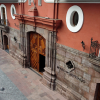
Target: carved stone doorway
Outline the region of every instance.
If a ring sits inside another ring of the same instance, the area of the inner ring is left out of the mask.
[[[31,26],[29,25],[24,26],[26,27],[25,33],[26,31],[26,35],[25,38],[26,36],[25,42],[26,40],[26,46],[25,46],[26,48],[25,52],[27,57],[26,61],[27,65],[26,67],[28,67],[32,70],[34,67],[31,66],[31,56],[30,56],[31,54],[30,49],[31,49],[30,45],[31,39],[30,41],[31,36],[29,35],[35,35],[35,36],[32,41],[34,42],[31,44],[38,44],[38,45],[32,45],[33,47],[35,46],[35,50],[33,49],[34,52],[33,53],[36,51],[35,57],[37,53],[39,54],[38,55],[38,59],[36,60],[39,60],[35,63],[39,66],[35,68],[37,69],[36,70],[39,72],[41,69],[41,67],[43,71],[44,71],[42,76],[42,80],[43,84],[44,84],[50,88],[54,90],[56,85],[55,83],[56,77],[55,73],[56,65],[55,67],[56,61],[55,63],[56,59],[56,32],[51,31],[44,29],[36,27]],[[42,49],[41,48],[39,49],[39,44],[38,43],[41,43],[42,47],[43,45]],[[42,53],[40,53],[38,53],[38,52],[40,51],[38,50],[42,50]],[[35,37],[35,42],[34,40]],[[40,37],[40,41],[39,39]],[[37,47],[37,51],[36,50]],[[43,51],[44,53],[43,55]],[[38,63],[39,61],[39,65]],[[41,66],[42,64],[42,68]],[[45,64],[45,68],[44,66]],[[38,42],[37,41],[38,39]],[[43,63],[44,62],[46,63]]]

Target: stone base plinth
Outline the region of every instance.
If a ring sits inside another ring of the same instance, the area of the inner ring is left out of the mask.
[[[55,85],[56,87],[55,82],[56,78],[54,72],[50,70],[52,69],[50,67],[46,67],[45,69],[45,73],[44,71],[43,76],[42,83],[48,87],[49,88],[53,90],[55,90]]]

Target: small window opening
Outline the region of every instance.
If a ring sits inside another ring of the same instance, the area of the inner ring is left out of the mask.
[[[13,7],[12,10],[12,15],[15,14],[14,9]]]
[[[73,67],[72,63],[73,62],[69,61],[67,62],[66,63],[66,64],[68,68],[68,69],[72,69]]]
[[[75,27],[78,23],[79,19],[78,13],[76,12],[74,12],[73,17],[73,24]]]

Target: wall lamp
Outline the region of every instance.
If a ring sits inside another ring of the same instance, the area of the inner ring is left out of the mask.
[[[14,41],[17,42],[17,38],[15,37],[14,36]]]
[[[84,51],[85,48],[85,43],[83,41],[81,43]]]

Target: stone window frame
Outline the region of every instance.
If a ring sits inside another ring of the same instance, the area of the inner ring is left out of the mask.
[[[29,61],[31,59],[29,58],[29,53],[30,51],[29,51],[29,46],[28,45],[29,44],[29,40],[28,39],[29,39],[29,32],[31,31],[31,32],[36,32],[38,34],[44,37],[46,41],[46,50],[45,51],[46,52],[46,56],[45,57],[46,57],[45,62],[46,64],[45,64],[46,66],[50,66],[50,63],[47,63],[49,58],[50,59],[47,54],[49,53],[50,54],[50,50],[48,51],[48,46],[49,46],[49,49],[51,49],[51,44],[50,43],[51,43],[51,33],[52,31],[49,31],[45,29],[40,28],[36,27],[36,30],[35,29],[34,26],[31,26],[31,25],[26,25],[26,28],[25,28],[26,30],[25,29],[26,37],[27,37],[26,44],[27,45],[26,48],[27,48],[27,56],[28,56],[28,62],[31,62]],[[50,39],[48,40],[48,38]],[[56,43],[56,40],[55,40]],[[42,32],[42,31],[44,31]],[[55,33],[56,34],[56,33]],[[49,45],[48,45],[49,44]]]
[[[78,32],[82,27],[84,19],[83,11],[82,10],[79,6],[75,5],[73,6],[71,6],[68,10],[66,16],[66,24],[68,29],[72,32]],[[73,25],[73,16],[75,12],[77,12],[79,17],[79,21],[78,21],[77,25]]]
[[[16,9],[14,5],[12,3],[10,10],[12,19],[15,19],[15,16],[13,15],[13,11],[14,9],[14,14],[16,14]]]

